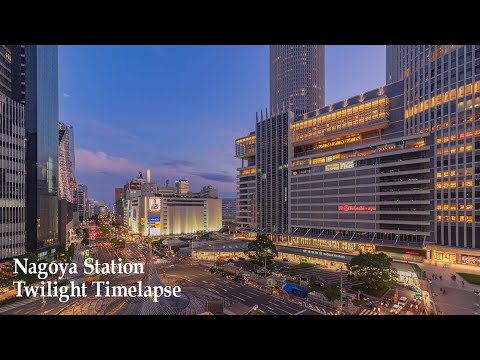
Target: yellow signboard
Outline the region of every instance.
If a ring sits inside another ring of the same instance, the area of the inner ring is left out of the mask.
[[[146,219],[145,218],[141,218],[141,224],[142,226],[145,225],[145,221]]]
[[[160,227],[161,223],[160,222],[156,222],[155,224],[155,228],[160,228],[161,226]]]

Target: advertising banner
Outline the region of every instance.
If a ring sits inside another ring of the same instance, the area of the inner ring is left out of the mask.
[[[148,207],[149,211],[160,211],[160,200],[159,198],[155,198],[151,197],[153,198],[149,198],[149,203]]]

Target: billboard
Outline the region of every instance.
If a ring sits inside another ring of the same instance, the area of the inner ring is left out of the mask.
[[[148,222],[160,222],[160,217],[148,217]]]
[[[155,198],[151,197],[153,198],[149,198],[149,203],[148,207],[149,211],[160,211],[160,198]]]

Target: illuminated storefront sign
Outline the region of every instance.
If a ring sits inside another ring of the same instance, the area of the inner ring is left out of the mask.
[[[343,162],[332,164],[326,165],[325,167],[325,171],[343,170],[346,169],[354,168],[354,161],[346,161],[348,162]]]
[[[302,251],[305,253],[313,255],[321,256],[331,258],[343,259],[343,260],[347,259],[347,257],[346,255],[336,253],[332,253],[314,250],[304,249]],[[350,255],[348,258],[351,258]]]
[[[467,255],[462,255],[461,258],[461,263],[467,265],[473,265],[480,266],[480,257]]]
[[[376,211],[376,207],[374,206],[364,206],[346,205],[339,205],[338,208],[339,211],[349,212],[350,211]]]
[[[158,198],[149,198],[149,204],[148,209],[151,211],[160,211],[160,199]]]
[[[148,222],[160,222],[160,217],[148,217]]]

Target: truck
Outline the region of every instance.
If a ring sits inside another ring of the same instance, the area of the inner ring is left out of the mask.
[[[231,263],[227,263],[223,268],[224,271],[229,274],[237,276],[242,276],[242,275],[244,271],[241,267],[238,267],[234,265]]]

